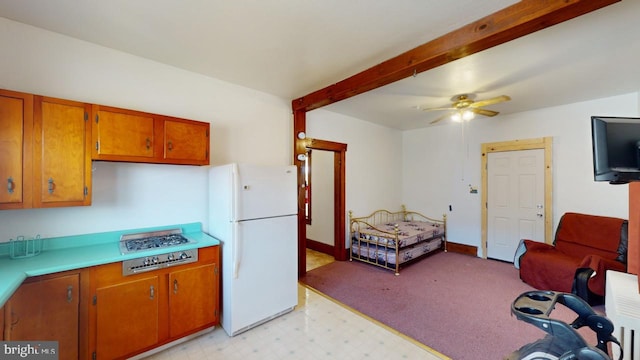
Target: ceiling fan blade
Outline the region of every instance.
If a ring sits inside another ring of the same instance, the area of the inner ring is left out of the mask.
[[[473,108],[477,108],[486,106],[494,104],[511,100],[510,96],[503,95],[501,96],[500,96],[484,100],[476,101],[469,105],[469,107]]]
[[[427,108],[420,106],[418,106],[418,109],[424,111],[431,111],[452,110],[456,110],[453,108],[449,107],[445,107]]]
[[[476,114],[484,116],[491,117],[495,116],[499,114],[499,112],[485,109],[475,108],[468,109]]]
[[[431,121],[430,124],[435,124],[449,117],[450,117],[450,113],[443,115]]]

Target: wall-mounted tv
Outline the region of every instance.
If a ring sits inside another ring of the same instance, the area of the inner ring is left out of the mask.
[[[591,116],[594,181],[607,181],[613,184],[622,184],[634,181],[640,181],[640,118]]]

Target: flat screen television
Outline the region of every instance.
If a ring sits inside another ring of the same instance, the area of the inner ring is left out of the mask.
[[[640,118],[591,116],[594,181],[607,181],[613,184],[622,184],[634,181],[640,181]]]

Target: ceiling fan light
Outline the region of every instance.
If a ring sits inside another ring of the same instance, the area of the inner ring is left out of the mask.
[[[472,120],[475,116],[474,112],[469,110],[467,110],[463,112],[461,116],[463,120],[467,121]]]
[[[461,122],[462,118],[462,114],[460,112],[456,112],[451,115],[451,119],[455,122]]]

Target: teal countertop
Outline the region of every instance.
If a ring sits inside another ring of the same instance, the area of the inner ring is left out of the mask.
[[[179,251],[217,245],[221,242],[202,231],[200,223],[190,223],[177,225],[136,229],[63,237],[42,239],[42,250],[40,254],[32,257],[13,259],[9,257],[9,243],[0,243],[0,305],[2,307],[27,277],[36,276],[77,269],[142,257],[161,254],[168,252],[167,248],[144,251],[123,255],[120,251],[119,246],[120,236],[125,234],[181,228],[183,237],[193,241],[187,244],[171,247],[171,251]]]

